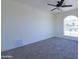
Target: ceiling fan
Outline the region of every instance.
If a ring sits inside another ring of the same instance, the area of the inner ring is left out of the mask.
[[[60,0],[62,1],[57,1],[57,4],[55,5],[47,3],[49,4],[48,5],[56,7],[50,11],[52,11],[57,10],[55,9],[60,10],[61,10],[60,7],[72,7],[72,5],[66,5],[64,4],[64,0]]]

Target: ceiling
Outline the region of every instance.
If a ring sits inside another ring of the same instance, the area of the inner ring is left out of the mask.
[[[61,0],[14,0],[16,1],[24,4],[29,5],[35,8],[45,11],[49,11],[54,8],[55,8],[55,7],[47,5],[47,3],[56,4],[58,3],[56,2]],[[78,0],[65,0],[64,3],[67,4],[72,4],[73,6],[74,7],[61,8],[63,12],[64,11],[68,11],[73,9],[78,8]],[[53,11],[55,12],[59,11],[57,10]]]

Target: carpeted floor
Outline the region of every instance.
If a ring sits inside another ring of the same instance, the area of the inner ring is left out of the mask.
[[[78,42],[73,40],[63,39],[64,38],[59,38],[53,37],[55,38],[52,38],[38,42],[28,45],[14,49],[10,50],[11,51],[2,52],[2,57],[3,55],[7,55],[14,56],[12,58],[10,57],[7,58],[7,57],[1,59],[78,59],[77,54],[78,56],[78,50],[77,52],[78,48]]]

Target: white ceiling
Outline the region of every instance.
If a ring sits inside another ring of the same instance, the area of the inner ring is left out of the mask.
[[[35,8],[45,11],[49,11],[54,8],[55,8],[55,7],[47,5],[47,3],[56,4],[58,3],[56,2],[61,0],[14,0],[19,2],[27,5],[27,4]],[[78,7],[78,0],[65,0],[64,3],[67,4],[72,4],[73,6],[74,7],[61,8],[63,11],[68,11],[74,9]],[[57,11],[56,10],[56,12],[57,12]]]

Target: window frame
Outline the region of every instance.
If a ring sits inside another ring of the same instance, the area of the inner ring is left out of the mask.
[[[78,37],[78,17],[73,15],[70,15],[64,18],[64,34],[65,36],[73,36],[73,37]],[[72,23],[77,24],[71,27]],[[75,29],[74,27],[76,27],[76,30],[74,30]],[[74,20],[74,19],[76,19]],[[74,21],[76,21],[74,22]],[[67,23],[68,22],[68,23]],[[70,26],[70,27],[69,27]],[[70,29],[71,29],[71,30]],[[73,32],[72,32],[73,31]]]

